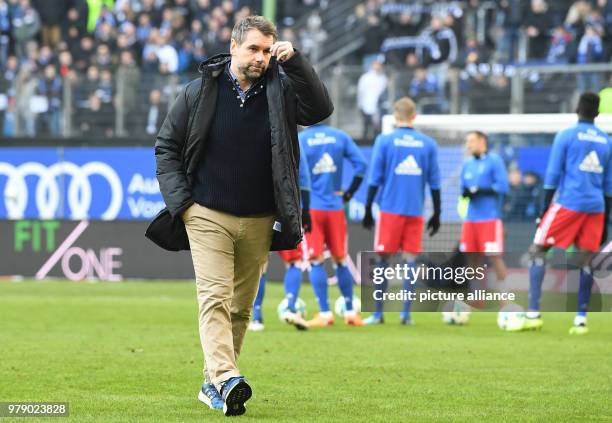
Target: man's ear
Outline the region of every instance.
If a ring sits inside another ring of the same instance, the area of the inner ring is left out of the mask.
[[[233,57],[235,54],[236,50],[238,47],[236,40],[232,38],[230,44],[230,53]]]

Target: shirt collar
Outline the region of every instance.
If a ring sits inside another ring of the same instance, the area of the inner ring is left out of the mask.
[[[252,83],[250,87],[246,91],[242,89],[239,83],[238,79],[231,69],[231,61],[226,64],[225,70],[240,96],[243,101],[245,100],[247,96],[253,88],[259,85],[263,89],[263,83],[265,79],[263,75],[258,81]]]

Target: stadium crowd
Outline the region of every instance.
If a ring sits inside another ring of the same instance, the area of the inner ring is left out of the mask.
[[[347,21],[347,28],[365,27],[365,43],[352,58],[353,63],[362,65],[371,73],[371,62],[378,61],[395,70],[395,75],[405,75],[399,78],[396,96],[409,95],[417,100],[420,113],[443,113],[449,111],[447,77],[450,68],[459,69],[459,87],[461,94],[461,112],[491,113],[491,105],[477,96],[508,98],[510,94],[510,78],[516,70],[516,65],[562,65],[570,63],[584,64],[610,62],[612,54],[612,1],[604,0],[549,1],[543,0],[478,0],[435,2],[430,1],[410,2],[393,2],[381,0],[368,0],[358,4]],[[583,73],[563,85],[574,84],[579,91],[599,91],[608,84],[601,73]],[[543,76],[531,72],[527,78],[528,87],[536,92],[542,92],[546,82]],[[382,90],[377,113],[360,110],[372,117],[367,127],[376,126],[376,117],[388,112],[383,106],[385,100]]]
[[[64,108],[71,107],[73,133],[85,134],[125,135],[115,133],[115,109],[120,103],[122,116],[130,116],[126,133],[154,134],[159,126],[175,87],[192,76],[201,60],[227,50],[234,20],[248,14],[262,12],[262,0],[12,0],[0,0],[0,120],[4,136],[63,135]],[[518,0],[410,1],[369,0],[356,3],[353,13],[346,17],[345,31],[363,31],[365,42],[346,62],[385,72],[380,64],[406,74],[409,79],[396,94],[416,98],[421,112],[436,113],[449,111],[447,73],[450,68],[462,69],[460,91],[467,93],[484,84],[507,93],[512,66],[521,55],[519,40],[523,34],[529,39],[525,60],[542,64],[610,62],[612,29],[612,0],[580,0],[574,1]],[[326,27],[325,10],[333,4],[328,0],[289,0],[277,2],[277,20],[282,38],[291,41],[316,62],[331,28]],[[386,88],[386,81],[378,97],[359,102],[362,115],[372,118],[368,131],[377,127]],[[577,78],[579,90],[599,90],[606,82],[599,73],[584,73]],[[64,86],[68,82],[73,88],[70,100],[64,97]],[[537,87],[538,78],[531,78],[529,83]],[[478,104],[469,110],[478,113]],[[481,66],[494,63],[498,66]]]

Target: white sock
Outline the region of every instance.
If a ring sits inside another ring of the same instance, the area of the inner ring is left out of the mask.
[[[333,317],[331,310],[326,312],[320,312],[319,315],[324,318],[328,318],[328,319]]]
[[[530,319],[540,318],[541,317],[540,312],[536,311],[529,311],[526,313],[526,317]]]
[[[587,324],[587,318],[586,316],[576,315],[574,319],[574,326],[585,325]]]

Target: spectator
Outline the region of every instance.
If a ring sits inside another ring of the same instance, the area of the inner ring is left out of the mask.
[[[159,60],[157,54],[159,33],[157,29],[153,29],[150,34],[146,44],[144,46],[142,52],[142,72],[146,74],[152,74],[158,71],[159,65]]]
[[[314,64],[318,64],[321,58],[321,45],[327,40],[327,32],[322,27],[322,19],[318,12],[314,11],[310,15],[307,20],[305,29],[300,34],[300,39],[303,53],[306,54],[310,61]]]
[[[604,52],[602,36],[603,29],[593,24],[587,24],[585,33],[580,40],[578,47],[577,64],[585,64],[601,62],[604,56]],[[584,72],[577,75],[579,92],[591,91],[598,92],[601,88],[600,74],[597,72]]]
[[[189,39],[193,45],[198,42],[202,42],[203,38],[204,38],[203,31],[203,25],[201,20],[196,19],[191,22],[191,27],[190,29],[191,31],[189,35]]]
[[[54,48],[58,45],[61,40],[61,25],[64,20],[66,12],[70,5],[70,0],[55,0],[51,1],[47,0],[34,0],[34,7],[40,15],[41,23],[42,21],[41,35],[42,45]]]
[[[0,124],[2,124],[2,133],[5,136],[10,136],[14,135],[14,116],[13,111],[15,102],[16,90],[16,80],[18,72],[18,62],[16,56],[8,56],[5,68],[0,75]]]
[[[529,39],[529,59],[540,60],[545,59],[549,49],[550,41],[550,31],[553,27],[552,22],[552,17],[549,11],[548,5],[545,0],[531,0],[531,6],[525,18],[525,31]]]
[[[577,35],[581,35],[582,27],[585,23],[589,14],[591,13],[592,7],[588,0],[579,0],[575,1],[569,9],[567,13],[564,26],[570,28],[574,31],[578,31],[580,33]]]
[[[136,37],[139,43],[143,45],[146,43],[150,36],[153,26],[151,22],[151,17],[148,13],[144,13],[138,16],[138,25],[136,31]]]
[[[163,3],[158,2],[155,0],[140,0],[140,9],[138,13],[150,15],[151,23],[153,27],[159,27],[161,23],[161,13],[162,15],[161,7]]]
[[[171,35],[164,35],[160,34],[158,40],[158,47],[156,50],[156,54],[160,65],[166,65],[169,72],[172,73],[176,73],[178,69],[178,55],[176,50],[170,43]]]
[[[204,45],[210,56],[214,56],[216,54],[225,50],[227,47],[220,45],[219,37],[219,33],[221,26],[217,20],[212,19],[208,21],[208,29],[204,35]]]
[[[194,62],[194,47],[193,42],[189,39],[185,39],[181,45],[181,47],[178,52],[178,66],[177,73],[183,73],[189,71],[197,70],[197,66]]]
[[[109,69],[102,69],[100,73],[100,82],[95,92],[96,96],[99,98],[102,104],[112,106],[114,97],[113,76]]]
[[[3,70],[7,61],[9,53],[11,38],[11,20],[9,7],[8,3],[4,0],[0,0],[0,70]]]
[[[428,114],[436,114],[442,112],[442,105],[437,101],[440,96],[439,89],[439,84],[435,75],[423,67],[416,69],[413,80],[411,81],[409,89],[409,96],[415,99],[419,113]]]
[[[91,64],[91,59],[95,52],[94,48],[95,46],[93,39],[89,36],[84,36],[80,41],[79,46],[73,52],[73,56],[75,64],[75,67],[78,72],[85,72]]]
[[[53,52],[50,47],[46,46],[42,46],[39,50],[36,61],[39,68],[43,68],[49,64],[56,64],[56,58]]]
[[[233,25],[234,21],[235,8],[234,1],[232,0],[222,0],[221,4],[221,8],[223,12],[228,18],[229,22]]]
[[[149,110],[147,116],[146,134],[153,135],[157,133],[163,121],[166,112],[162,107],[161,96],[161,90],[155,89],[150,92],[149,99]]]
[[[111,53],[109,46],[106,44],[100,44],[96,49],[96,54],[92,57],[91,62],[92,64],[97,66],[100,69],[112,69],[114,66],[114,59]]]
[[[513,168],[509,170],[508,175],[509,189],[504,199],[505,201],[503,209],[504,211],[504,221],[519,221],[523,220],[523,214],[525,210],[527,201],[527,197],[525,188],[522,182],[522,172],[517,168]]]
[[[445,23],[441,17],[435,16],[431,20],[430,27],[424,33],[425,36],[431,38],[434,44],[429,50],[428,59],[423,59],[422,63],[429,64],[429,72],[433,74],[438,85],[436,92],[437,92],[440,112],[447,112],[449,107],[445,95],[447,76],[450,65],[456,62],[458,54],[458,49],[457,40],[453,31]]]
[[[168,7],[163,9],[161,22],[158,28],[161,35],[171,35],[172,31],[172,22],[174,14],[172,9]]]
[[[191,0],[191,8],[193,19],[202,22],[208,21],[211,5],[211,0]]]
[[[31,102],[36,90],[37,82],[33,74],[33,68],[29,63],[25,63],[21,67],[17,75],[15,89],[16,93],[15,98],[15,135],[33,137],[35,134],[35,116],[31,108]]]
[[[523,180],[527,196],[527,203],[524,209],[524,216],[527,221],[533,221],[541,215],[541,207],[540,202],[542,187],[541,179],[538,174],[530,171],[525,173]]]
[[[59,55],[58,59],[59,65],[59,73],[62,78],[74,78],[74,73],[72,56],[69,51],[62,51]]]
[[[85,79],[78,84],[75,89],[75,103],[78,108],[85,109],[89,107],[88,103],[91,95],[93,93],[97,90],[100,82],[100,74],[99,70],[94,64],[88,67]]]
[[[131,1],[121,0],[116,2],[114,11],[115,17],[117,22],[116,27],[122,31],[125,24],[132,24],[135,20],[136,15],[130,2]]]
[[[606,47],[605,58],[606,61],[609,61],[612,55],[612,0],[598,0],[598,5],[600,8],[603,16],[604,22],[604,46]]]
[[[116,73],[116,79],[118,87],[117,92],[117,103],[122,105],[124,116],[134,116],[133,114],[137,109],[140,102],[138,96],[139,91],[141,74],[132,52],[128,50],[123,50],[120,56],[120,63]]]
[[[497,43],[495,52],[497,61],[504,63],[514,61],[516,54],[516,48],[518,41],[519,28],[522,22],[523,16],[521,4],[522,0],[502,0],[498,3],[500,7],[496,14],[496,22],[495,27],[497,30],[496,44]]]
[[[110,44],[114,43],[116,36],[116,32],[114,26],[108,22],[101,22],[96,28],[94,35],[97,43],[101,43]]]
[[[174,9],[175,16],[180,16],[185,23],[191,22],[192,18],[192,13],[191,8],[189,4],[189,0],[174,0],[173,11]]]
[[[380,101],[387,88],[388,82],[387,76],[384,74],[382,61],[380,58],[373,61],[370,70],[361,76],[358,82],[357,93],[357,103],[362,116],[363,122],[362,141],[372,141],[380,130],[381,118]]]
[[[361,54],[363,58],[363,63],[364,69],[368,69],[374,59],[375,60],[380,52],[381,45],[385,35],[384,30],[381,26],[380,18],[374,14],[371,14],[366,17],[367,25],[364,36],[365,36],[365,40],[361,50]]]
[[[571,34],[567,32],[563,26],[559,25],[554,30],[551,39],[551,43],[546,60],[547,63],[552,64],[564,64],[568,62],[569,46],[572,40]]]
[[[12,34],[15,41],[16,54],[20,60],[24,59],[26,56],[26,46],[28,42],[32,41],[39,31],[41,26],[39,14],[34,8],[32,8],[29,0],[19,0],[18,6],[14,10],[12,20]]]
[[[76,27],[79,33],[83,35],[87,34],[87,23],[88,9],[87,0],[72,0],[72,6],[67,12],[67,21],[64,25],[65,27],[72,26]]]
[[[467,39],[465,47],[462,53],[462,56],[459,60],[460,65],[464,67],[468,64],[473,64],[484,63],[488,62],[488,59],[486,50],[483,46],[479,45],[478,41],[475,37],[471,36]]]
[[[62,102],[62,83],[61,79],[58,75],[54,65],[48,64],[44,69],[44,76],[38,80],[37,95],[45,98],[47,105],[46,110],[39,114],[39,120],[45,127],[47,133],[52,136],[56,137],[60,135],[60,122]]]
[[[508,172],[509,186],[509,190],[505,197],[504,212],[504,219],[510,221],[529,221],[533,222],[540,214],[541,179],[536,173],[529,171],[522,175],[520,169],[514,168]]]
[[[79,116],[78,124],[81,134],[96,137],[113,137],[113,117],[112,108],[104,104],[96,94],[91,94],[88,99],[87,106]]]
[[[86,0],[88,8],[87,25],[87,32],[92,33],[95,31],[98,19],[102,13],[104,8],[108,11],[112,10],[113,6],[114,0]]]

